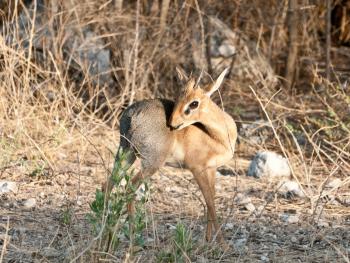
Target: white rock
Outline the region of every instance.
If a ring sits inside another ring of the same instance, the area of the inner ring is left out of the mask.
[[[235,198],[234,200],[237,204],[244,205],[250,203],[251,203],[251,198],[250,198],[245,195],[241,193],[238,193]]]
[[[247,242],[247,238],[242,238],[235,240],[233,244],[234,248],[234,249],[238,250],[242,250],[245,246]]]
[[[286,158],[279,155],[274,152],[264,151],[266,152],[258,152],[253,159],[248,169],[248,176],[253,176],[259,178],[263,176],[273,177],[277,177],[279,176],[283,177],[287,177],[291,175],[291,171]]]
[[[243,206],[248,210],[248,211],[253,212],[257,209],[255,207],[252,203],[248,203]]]
[[[298,223],[300,219],[298,214],[285,214],[281,215],[281,220],[289,224],[293,224]]]
[[[83,202],[83,196],[78,196],[76,203],[78,206],[82,206]]]
[[[17,193],[18,189],[17,184],[15,182],[5,181],[1,181],[0,184],[0,194],[3,193],[8,193],[10,192]]]
[[[338,178],[334,178],[336,179],[331,180],[327,183],[325,187],[328,188],[339,188],[341,186],[342,182],[342,180]]]
[[[287,197],[290,196],[294,196],[303,197],[305,196],[298,183],[294,181],[288,180],[287,181],[283,181],[279,184],[278,188],[278,192],[283,195]]]
[[[225,57],[229,57],[233,56],[236,52],[236,48],[233,45],[226,41],[225,41],[219,46],[218,50],[221,56]]]
[[[320,227],[325,228],[329,227],[329,223],[326,221],[322,219],[320,219],[319,221],[318,219],[317,226]]]
[[[46,248],[42,248],[39,253],[42,256],[48,258],[53,258],[61,256],[62,253],[61,253],[57,250],[55,248],[49,247],[44,247]]]
[[[28,209],[34,208],[36,205],[36,199],[34,198],[30,198],[28,199],[23,202],[23,206]]]
[[[235,226],[231,223],[226,223],[224,227],[224,230],[232,230],[234,227]]]
[[[171,230],[175,230],[176,228],[177,227],[169,223],[164,224],[166,225],[167,229]]]
[[[269,260],[269,259],[266,255],[262,255],[260,258],[261,261],[268,262]]]

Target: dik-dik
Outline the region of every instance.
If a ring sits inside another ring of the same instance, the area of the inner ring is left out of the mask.
[[[130,167],[138,156],[141,160],[141,171],[133,177],[132,184],[138,187],[142,179],[150,176],[160,169],[165,163],[189,169],[192,173],[204,197],[207,207],[207,224],[206,237],[207,241],[211,241],[213,237],[212,229],[214,229],[219,241],[224,241],[217,220],[214,200],[215,194],[215,183],[216,169],[230,160],[233,156],[237,133],[236,124],[232,118],[209,98],[221,85],[227,72],[227,68],[220,75],[215,82],[203,88],[199,87],[198,82],[193,78],[188,79],[182,71],[178,70],[179,78],[187,80],[176,102],[163,99],[144,100],[135,103],[127,108],[123,113],[120,120],[120,145],[116,157],[119,161],[126,152],[127,159],[123,161],[126,168]],[[113,181],[111,176],[105,186],[108,194],[111,190]],[[133,214],[133,204],[129,204],[129,213]]]

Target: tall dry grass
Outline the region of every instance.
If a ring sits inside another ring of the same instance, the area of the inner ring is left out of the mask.
[[[209,15],[217,17],[231,29],[239,34],[259,54],[264,55],[278,77],[284,70],[287,51],[287,28],[285,24],[287,8],[287,1],[219,1],[88,1],[42,1],[23,7],[22,13],[29,19],[23,30],[19,30],[19,12],[11,12],[11,16],[2,18],[2,30],[0,41],[0,170],[25,163],[25,175],[39,166],[54,176],[61,168],[60,163],[63,158],[72,158],[77,151],[83,152],[82,158],[87,158],[87,151],[99,152],[96,156],[104,162],[107,171],[118,142],[118,116],[125,107],[138,100],[156,97],[175,98],[180,88],[175,77],[175,67],[179,65],[189,72],[197,72],[201,70],[193,59],[194,40],[205,46],[207,42],[207,21]],[[311,221],[317,217],[322,199],[339,190],[324,188],[330,178],[341,177],[343,193],[349,190],[350,159],[350,107],[349,84],[337,70],[332,83],[325,79],[324,48],[324,21],[325,7],[315,1],[311,1],[301,9],[301,19],[297,81],[295,90],[286,90],[281,81],[274,87],[270,87],[259,67],[252,66],[244,75],[232,75],[221,91],[224,109],[233,115],[239,124],[260,119],[268,119],[274,133],[268,142],[258,146],[242,139],[240,156],[252,156],[256,150],[267,149],[279,151],[289,158],[294,178],[299,182],[306,194],[309,206],[314,215]],[[88,73],[91,66],[76,57],[74,48],[67,43],[76,36],[83,41],[86,29],[94,33],[93,39],[102,40],[104,47],[110,51],[110,82],[99,86],[99,78]],[[334,58],[343,64],[342,49],[334,47]],[[249,51],[245,56],[250,65],[255,65]],[[48,30],[44,37],[38,37],[42,32],[42,27]],[[111,142],[99,143],[105,135]],[[34,23],[39,15],[43,23]],[[233,62],[233,72],[240,67]],[[345,209],[338,209],[338,213],[346,214]]]

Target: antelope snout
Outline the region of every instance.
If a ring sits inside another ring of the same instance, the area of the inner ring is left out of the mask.
[[[172,115],[170,118],[169,122],[169,126],[170,126],[172,130],[176,130],[180,128],[183,124],[184,123],[180,120],[178,120]]]

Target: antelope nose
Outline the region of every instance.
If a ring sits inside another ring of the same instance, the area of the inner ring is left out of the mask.
[[[180,128],[183,124],[180,124],[175,126],[171,125],[172,130],[176,130]]]

